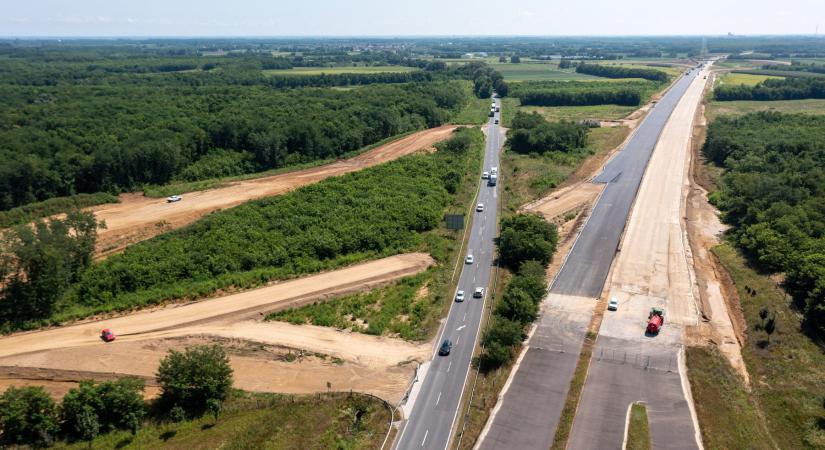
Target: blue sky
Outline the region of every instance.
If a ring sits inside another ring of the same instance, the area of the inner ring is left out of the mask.
[[[819,23],[825,35],[825,0],[472,0],[417,0],[411,1],[369,0],[83,0],[0,0],[0,36],[224,36],[419,35],[601,35],[746,34],[813,34]]]

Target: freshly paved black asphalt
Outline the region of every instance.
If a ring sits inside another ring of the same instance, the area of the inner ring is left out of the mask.
[[[544,313],[534,334],[528,342],[529,348],[516,372],[488,431],[478,448],[485,449],[547,450],[551,446],[589,321],[589,315],[571,314],[551,308]],[[553,294],[598,298],[601,293],[649,158],[667,120],[698,71],[694,71],[676,82],[648,114],[624,148],[608,163],[603,171],[594,181],[607,184],[561,270],[548,291]],[[526,401],[532,397],[537,401]]]
[[[460,401],[471,365],[471,361],[483,313],[484,301],[471,297],[476,287],[489,288],[489,280],[494,258],[494,240],[497,232],[497,222],[498,186],[489,187],[486,180],[480,180],[481,184],[478,201],[486,206],[483,212],[475,212],[467,248],[465,254],[473,254],[475,260],[472,265],[463,265],[458,283],[458,290],[464,290],[466,298],[464,302],[453,304],[438,342],[448,338],[455,344],[449,356],[434,356],[419,392],[410,415],[397,442],[396,449],[445,449],[449,443],[454,422],[458,416]],[[484,172],[499,166],[499,153],[503,142],[500,127],[490,118],[485,150]],[[495,119],[501,117],[497,112]]]
[[[694,71],[678,80],[649,113],[625,147],[609,162],[594,182],[607,184],[598,202],[551,288],[550,293],[598,298],[601,293],[629,214],[647,164],[660,134],[674,107],[698,72]]]

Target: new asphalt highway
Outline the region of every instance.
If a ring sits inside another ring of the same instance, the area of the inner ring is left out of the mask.
[[[527,343],[527,350],[511,378],[501,401],[482,434],[478,449],[496,449],[545,450],[551,447],[590,318],[594,299],[600,297],[646,167],[657,141],[670,115],[698,72],[694,69],[676,82],[652,109],[623,148],[605,167],[602,173],[592,181],[607,184],[565,262],[550,288],[546,306],[533,334]]]
[[[414,405],[397,442],[396,449],[445,449],[449,443],[452,430],[457,418],[462,394],[467,380],[483,314],[485,302],[488,301],[491,270],[494,262],[494,241],[497,231],[498,186],[489,186],[487,179],[480,179],[478,202],[484,205],[483,211],[479,212],[474,209],[469,239],[463,257],[473,254],[473,262],[462,266],[457,288],[465,292],[465,301],[459,302],[453,301],[448,317],[437,342],[439,346],[446,338],[453,343],[450,353],[442,356],[435,352],[419,388],[414,386],[415,395],[409,399]],[[504,140],[500,126],[494,122],[500,118],[500,112],[489,119],[483,170],[489,172],[491,168],[499,166],[499,153]],[[478,286],[485,289],[483,298],[473,298],[473,292]]]

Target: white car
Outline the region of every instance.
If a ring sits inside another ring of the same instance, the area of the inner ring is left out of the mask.
[[[478,203],[476,209],[477,212],[482,212],[484,211],[484,207],[483,203]]]
[[[484,288],[482,287],[477,287],[474,292],[473,297],[476,298],[483,298],[484,294]]]
[[[463,302],[465,298],[465,292],[462,290],[458,290],[455,296],[455,301],[458,302]]]
[[[616,311],[618,308],[618,300],[616,297],[612,297],[609,301],[608,304],[607,309],[611,311]]]
[[[473,264],[474,260],[474,258],[472,254],[470,254],[466,256],[465,261],[466,264]]]
[[[182,196],[178,195],[174,195],[167,197],[166,201],[169,203],[177,202],[182,200]]]
[[[489,173],[485,171],[485,172],[482,173],[482,179],[488,179],[489,177]]]
[[[490,173],[494,175],[496,175],[498,171],[498,168],[496,167],[492,167]]]

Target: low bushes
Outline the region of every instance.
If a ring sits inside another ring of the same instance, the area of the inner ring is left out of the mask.
[[[536,112],[528,114],[518,111],[515,116],[508,134],[508,144],[513,151],[524,154],[535,153],[541,154],[554,151],[569,152],[586,146],[586,140],[589,129],[586,125],[569,122],[549,122]]]

